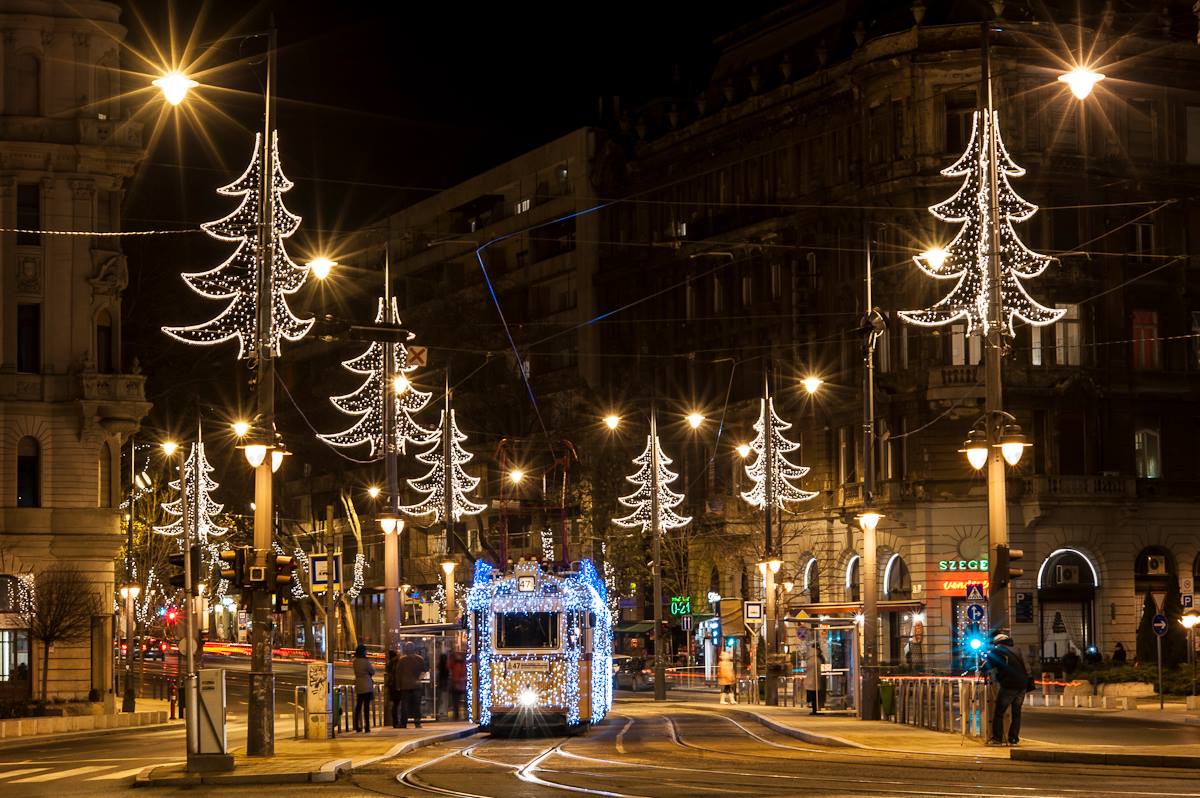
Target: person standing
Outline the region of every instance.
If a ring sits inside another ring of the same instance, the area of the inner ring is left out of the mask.
[[[374,679],[375,669],[368,659],[366,646],[360,643],[356,648],[353,663],[353,669],[355,680],[356,699],[353,718],[353,727],[355,732],[370,733],[370,719],[371,707],[374,695]]]
[[[1127,661],[1127,654],[1126,650],[1121,642],[1117,642],[1112,655],[1112,662],[1114,665],[1121,666],[1125,665]]]
[[[734,691],[736,676],[732,656],[728,649],[723,649],[720,655],[718,666],[718,684],[721,690],[720,699],[720,704],[736,704],[736,695]]]
[[[806,699],[810,707],[810,715],[818,714],[820,675],[820,665],[821,657],[819,647],[814,629],[814,639],[808,644],[808,652],[805,663],[804,680],[804,686],[806,693]]]
[[[448,683],[450,703],[450,710],[455,721],[460,720],[460,706],[463,705],[466,688],[466,661],[462,652],[456,650],[449,656],[448,673]]]
[[[1020,654],[1015,650],[1013,640],[1008,634],[998,632],[995,636],[985,657],[984,668],[994,679],[999,687],[993,708],[991,733],[987,745],[1004,745],[1004,715],[1011,709],[1011,720],[1008,728],[1007,741],[1009,745],[1018,745],[1021,720],[1021,707],[1032,683],[1028,670]]]
[[[405,643],[404,653],[397,661],[397,684],[401,694],[401,717],[400,728],[407,728],[409,717],[413,719],[416,728],[421,728],[421,675],[426,669],[425,661],[416,651],[413,643]]]
[[[435,677],[435,686],[436,690],[434,711],[435,717],[441,709],[449,716],[449,671],[447,654],[444,650],[438,655]]]
[[[385,674],[385,691],[390,708],[389,723],[393,728],[400,727],[401,707],[401,692],[398,685],[398,671],[399,653],[394,649],[388,650]]]

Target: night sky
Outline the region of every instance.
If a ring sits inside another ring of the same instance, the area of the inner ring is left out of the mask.
[[[125,2],[123,20],[129,30],[125,88],[135,116],[146,124],[145,139],[154,142],[125,199],[125,229],[189,229],[233,210],[233,200],[214,192],[244,170],[262,113],[260,81],[265,69],[244,62],[264,47],[262,38],[184,50],[184,41],[205,42],[264,29],[273,12],[279,32],[278,115],[284,172],[297,183],[284,202],[305,220],[288,251],[301,264],[318,248],[338,252],[348,232],[580,126],[598,123],[598,97],[620,95],[624,108],[671,91],[677,74],[691,97],[704,85],[716,52],[711,40],[776,3],[613,2],[601,5],[338,2],[155,2]],[[125,240],[132,278],[125,302],[125,366],[135,355],[150,378],[147,395],[155,404],[150,427],[178,428],[198,410],[209,414],[249,403],[245,368],[235,365],[233,344],[196,348],[173,342],[158,330],[164,323],[201,322],[221,306],[190,293],[178,273],[212,268],[230,253],[229,245],[194,234]],[[157,92],[141,89],[170,55],[173,31],[176,59],[189,66],[206,50],[198,102],[189,99],[190,112],[165,113]],[[329,310],[366,314],[368,308],[329,307],[339,298],[309,294],[293,304],[298,312]]]

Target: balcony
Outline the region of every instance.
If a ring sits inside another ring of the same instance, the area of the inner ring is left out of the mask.
[[[1099,499],[1133,499],[1139,494],[1135,478],[1130,477],[1107,475],[1048,475],[1022,479],[1022,496],[1039,500],[1076,500],[1089,501]]]
[[[930,401],[942,401],[959,402],[984,396],[983,365],[949,365],[929,369],[927,397]]]

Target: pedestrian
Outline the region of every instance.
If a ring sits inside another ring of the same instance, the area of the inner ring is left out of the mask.
[[[810,715],[818,714],[820,675],[820,663],[822,659],[818,643],[815,638],[808,644],[808,652],[805,663],[804,678],[804,686],[806,693],[806,699],[810,707]]]
[[[1117,642],[1112,655],[1112,663],[1117,666],[1122,666],[1126,664],[1127,658],[1127,654],[1126,650],[1121,642]]]
[[[394,728],[400,727],[401,707],[401,701],[402,695],[398,685],[398,673],[399,653],[394,649],[389,649],[387,656],[387,662],[385,672],[385,690],[390,708],[389,723]]]
[[[451,710],[455,721],[460,720],[460,707],[464,702],[466,687],[466,661],[462,651],[456,651],[450,656],[448,669],[449,677],[448,681]]]
[[[1011,719],[1008,730],[1007,741],[1009,745],[1018,745],[1021,720],[1021,709],[1026,693],[1033,689],[1034,683],[1020,654],[1015,650],[1013,640],[1007,633],[997,633],[984,658],[984,668],[999,686],[993,709],[991,734],[987,745],[1003,745],[1005,740],[1004,731],[1005,713],[1011,709]]]
[[[443,651],[439,656],[437,661],[436,678],[436,687],[435,716],[440,708],[448,715],[449,711],[448,701],[449,697],[449,679],[448,658],[446,652]]]
[[[1063,657],[1061,663],[1065,677],[1070,677],[1078,669],[1080,662],[1080,657],[1072,645]]]
[[[421,728],[421,675],[426,669],[426,662],[416,651],[414,643],[405,643],[403,655],[399,657],[397,664],[397,684],[401,694],[401,715],[400,728],[407,728],[409,718],[413,719],[416,728]]]
[[[368,659],[366,646],[360,643],[356,648],[353,663],[353,669],[355,680],[356,699],[353,718],[353,727],[355,732],[370,733],[370,719],[371,707],[374,695],[374,679],[375,669]]]
[[[720,704],[737,704],[734,688],[736,679],[732,656],[728,649],[723,649],[719,657],[718,670],[718,684],[721,690],[720,699]]]

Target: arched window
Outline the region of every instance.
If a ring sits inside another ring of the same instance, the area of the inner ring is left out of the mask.
[[[850,558],[846,568],[846,600],[852,602],[857,602],[861,600],[860,585],[860,556],[856,554]]]
[[[112,454],[109,445],[105,442],[100,445],[98,464],[98,507],[105,508],[112,507]]]
[[[41,467],[39,442],[34,438],[26,435],[19,442],[17,452],[17,507],[40,507],[40,471]]]
[[[96,326],[96,363],[97,371],[104,374],[113,373],[114,369],[115,355],[114,349],[115,341],[113,330],[112,318],[107,310],[103,310],[97,315]]]
[[[912,591],[911,576],[903,557],[897,553],[893,553],[887,562],[884,574],[884,598],[888,600],[906,600],[912,598]]]
[[[7,113],[11,115],[36,116],[40,114],[40,62],[37,56],[31,53],[19,53],[14,58],[11,66],[7,71],[8,80],[6,88],[7,104]]]
[[[820,588],[819,567],[817,558],[813,557],[807,563],[804,570],[803,588],[812,603],[819,603],[821,599]]]

